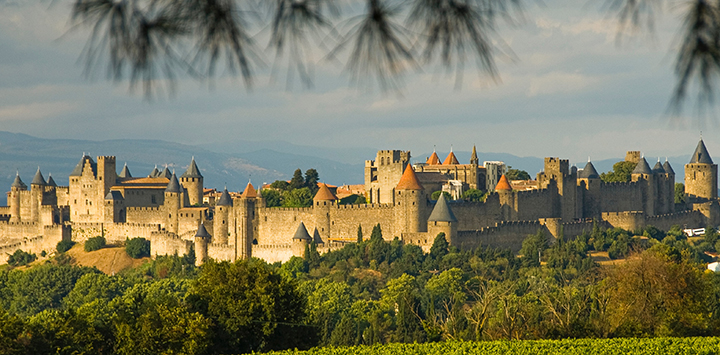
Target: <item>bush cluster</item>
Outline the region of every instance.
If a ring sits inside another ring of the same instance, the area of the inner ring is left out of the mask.
[[[131,239],[127,239],[125,245],[126,243],[126,253],[131,257],[136,259],[150,256],[150,241],[144,238],[135,238]]]
[[[95,251],[101,249],[106,246],[106,241],[104,237],[100,236],[96,236],[98,237],[89,238],[84,244],[84,249],[86,252]]]

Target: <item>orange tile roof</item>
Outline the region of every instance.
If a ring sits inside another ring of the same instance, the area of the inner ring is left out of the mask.
[[[321,184],[319,189],[315,196],[314,196],[313,200],[328,200],[332,201],[337,200],[337,198],[330,190],[326,184]]]
[[[503,174],[500,179],[497,185],[495,190],[498,191],[512,191],[512,189],[508,181],[507,177]]]
[[[435,151],[434,151],[431,156],[427,159],[426,164],[431,165],[440,165],[441,163]]]
[[[444,165],[459,164],[459,163],[456,157],[452,151],[451,151],[448,156],[443,163]]]
[[[424,190],[418,179],[411,165],[408,164],[395,190]]]
[[[243,198],[257,198],[258,196],[256,191],[252,184],[249,181],[246,187],[241,196]]]

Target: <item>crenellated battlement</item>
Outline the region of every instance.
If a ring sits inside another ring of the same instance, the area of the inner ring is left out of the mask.
[[[392,209],[394,206],[391,204],[348,204],[344,205],[337,204],[333,205],[338,209],[359,209],[357,210],[366,209]]]

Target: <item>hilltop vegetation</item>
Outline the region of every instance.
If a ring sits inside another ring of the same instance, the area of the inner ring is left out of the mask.
[[[594,338],[678,336],[719,336],[720,328],[720,276],[704,270],[705,250],[714,250],[718,234],[712,231],[702,239],[690,241],[675,229],[666,233],[650,227],[636,232],[597,229],[570,241],[560,240],[551,244],[542,233],[527,237],[519,257],[507,250],[484,248],[460,251],[449,245],[441,233],[427,254],[416,245],[403,245],[399,240],[385,241],[378,225],[366,238],[359,229],[357,243],[348,243],[344,248],[321,255],[311,243],[304,258],[295,257],[285,263],[268,264],[257,258],[233,263],[209,261],[197,269],[193,255],[160,257],[111,276],[92,268],[63,265],[57,257],[28,269],[4,269],[0,274],[0,354],[72,353],[97,354],[185,353],[189,354],[240,353],[335,345],[343,346],[464,340]],[[482,346],[451,342],[441,346],[379,349],[378,353],[406,349],[427,353]],[[627,255],[627,259],[610,267],[599,267],[587,252],[606,249],[614,258]]]

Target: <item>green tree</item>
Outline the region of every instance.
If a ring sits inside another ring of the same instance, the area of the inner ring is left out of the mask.
[[[358,225],[357,236],[357,242],[360,243],[363,241],[363,236],[362,225]]]
[[[93,324],[90,319],[71,310],[46,310],[28,319],[27,327],[32,335],[30,346],[30,353],[39,354],[106,354],[112,352],[113,338],[109,331],[100,325]]]
[[[139,238],[126,239],[125,245],[125,249],[128,256],[136,259],[144,257],[149,257],[151,252],[151,248],[150,241],[144,238],[137,237]]]
[[[21,266],[26,265],[32,262],[37,259],[36,255],[33,253],[28,253],[18,248],[14,253],[9,256],[7,263],[12,266]]]
[[[104,237],[100,236],[90,238],[84,242],[84,250],[87,252],[95,251],[101,249],[106,246],[106,241]]]
[[[276,180],[269,186],[273,189],[275,189],[281,191],[285,191],[290,190],[290,185],[287,181],[281,180]]]
[[[430,255],[433,259],[437,260],[441,259],[449,253],[449,243],[447,242],[445,233],[441,232],[435,238],[430,250]]]
[[[319,179],[319,175],[316,169],[311,168],[311,169],[306,170],[305,175],[305,186],[309,188],[313,195],[316,193],[319,188],[318,185]]]
[[[522,243],[522,247],[519,254],[523,255],[523,261],[530,266],[540,266],[540,259],[543,252],[545,250],[548,248],[548,242],[547,238],[545,234],[541,229],[536,234],[528,236]]]
[[[431,199],[434,200],[438,200],[440,196],[441,192],[444,196],[445,195],[446,200],[452,200],[452,196],[447,192],[441,191],[436,191],[431,194]]]
[[[469,189],[465,191],[464,191],[462,195],[462,198],[467,201],[476,202],[481,202],[485,200],[487,194],[477,189]]]
[[[383,240],[382,232],[381,227],[379,222],[378,224],[374,226],[372,231],[371,233],[370,240],[373,241]]]
[[[302,324],[305,314],[305,300],[297,290],[294,282],[283,277],[263,261],[256,259],[238,261],[234,263],[224,262],[216,262],[211,259],[203,265],[199,278],[194,284],[188,298],[193,310],[197,311],[213,321],[211,329],[213,337],[210,353],[244,353],[296,347],[302,348],[307,346],[304,342],[308,340],[308,328]]]
[[[607,182],[628,182],[631,180],[631,176],[632,172],[637,164],[632,162],[626,161],[622,161],[614,164],[612,172],[605,173],[601,173],[600,177],[602,181]]]
[[[531,180],[531,177],[526,171],[517,169],[509,169],[505,174],[507,179],[512,180]]]
[[[682,204],[686,202],[685,195],[685,187],[683,183],[675,183],[674,188],[674,202],[677,204]]]
[[[308,207],[312,206],[313,198],[312,192],[306,186],[301,188],[295,189],[288,191],[283,194],[283,198],[282,207]]]
[[[7,355],[22,355],[28,353],[26,346],[30,339],[26,339],[27,334],[25,330],[25,323],[19,316],[9,313],[0,306],[0,354]]]
[[[294,172],[293,176],[289,183],[289,187],[291,190],[298,189],[305,187],[306,187],[305,180],[303,177],[302,171],[300,169],[296,169]]]
[[[101,273],[88,273],[79,278],[72,289],[62,301],[63,308],[68,309],[75,309],[79,308],[83,305],[98,300],[103,304],[107,304],[116,298],[121,296],[131,285],[124,277],[118,276],[111,276]]]
[[[62,240],[56,245],[56,249],[58,253],[63,253],[69,250],[74,246],[75,242],[74,242],[70,240]]]
[[[280,192],[277,191],[273,189],[262,189],[261,194],[266,203],[267,208],[268,207],[280,207],[282,204],[282,198]]]

